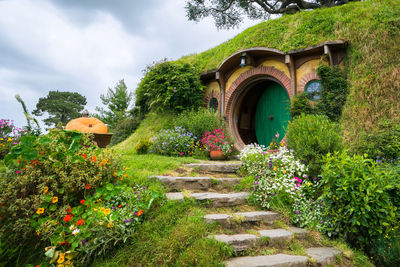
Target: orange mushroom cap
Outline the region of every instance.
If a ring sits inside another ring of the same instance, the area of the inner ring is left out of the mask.
[[[89,133],[107,133],[107,127],[103,122],[96,118],[92,117],[82,117],[74,119],[67,123],[66,128],[66,130],[76,130],[80,132]]]

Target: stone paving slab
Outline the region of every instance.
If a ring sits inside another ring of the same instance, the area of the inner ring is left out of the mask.
[[[199,177],[186,177],[164,176],[155,176],[151,177],[154,178],[165,184],[168,187],[175,190],[183,189],[192,190],[207,190],[217,185],[232,186],[240,183],[241,178],[221,178]]]
[[[260,230],[259,233],[261,237],[268,237],[269,239],[269,245],[273,245],[282,243],[286,241],[290,241],[294,236],[294,234],[290,231],[283,229],[273,229],[271,230]]]
[[[194,198],[199,201],[204,202],[208,202],[209,205],[213,207],[227,207],[241,205],[246,203],[246,200],[250,193],[246,192],[230,193],[225,194],[217,193],[208,192],[204,193],[193,193],[188,196]],[[173,200],[179,200],[179,201],[183,200],[184,196],[182,192],[175,193],[167,193],[166,195],[168,199]]]
[[[340,255],[341,253],[342,252],[334,248],[328,247],[312,247],[314,248],[310,248],[306,249],[307,254],[312,258],[316,259],[317,263],[317,266],[325,266],[329,264],[334,264],[336,261],[336,255]]]
[[[259,256],[249,257],[251,256],[234,258],[225,262],[226,267],[306,267],[308,262],[308,258],[304,256],[298,256],[282,254],[278,254],[274,255],[263,256]]]
[[[223,234],[221,235],[209,236],[214,238],[218,241],[229,244],[233,247],[236,252],[241,251],[254,247],[257,243],[259,237],[249,234],[245,234],[227,235]]]
[[[230,173],[236,173],[236,171],[240,168],[241,164],[242,163],[194,163],[190,164],[186,164],[185,166],[192,168],[197,168],[201,171],[206,172],[211,172]]]
[[[305,229],[296,227],[288,227],[290,231],[294,233],[297,236],[301,238],[305,238],[309,233],[309,231]]]
[[[276,212],[268,211],[255,211],[251,212],[241,212],[235,213],[234,212],[233,217],[245,218],[243,219],[247,222],[252,222],[267,221],[272,223],[274,221],[280,218],[280,214]]]

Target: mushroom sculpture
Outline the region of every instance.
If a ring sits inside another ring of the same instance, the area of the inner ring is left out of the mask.
[[[89,113],[86,109],[82,113],[82,117],[74,119],[67,123],[66,130],[74,130],[85,133],[90,133],[94,134],[94,139],[98,146],[102,148],[106,147],[111,141],[112,133],[108,133],[107,126],[103,122],[98,119],[93,117],[89,117]]]

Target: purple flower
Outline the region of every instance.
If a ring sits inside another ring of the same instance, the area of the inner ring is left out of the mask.
[[[112,206],[112,209],[115,210],[117,208],[114,206]]]
[[[82,245],[85,246],[87,245],[87,239],[86,241],[85,239],[81,241]]]

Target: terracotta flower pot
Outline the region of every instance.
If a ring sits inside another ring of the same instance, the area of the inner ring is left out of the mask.
[[[220,150],[213,150],[211,151],[210,152],[210,158],[213,160],[221,160],[225,159],[225,157],[222,151]]]

